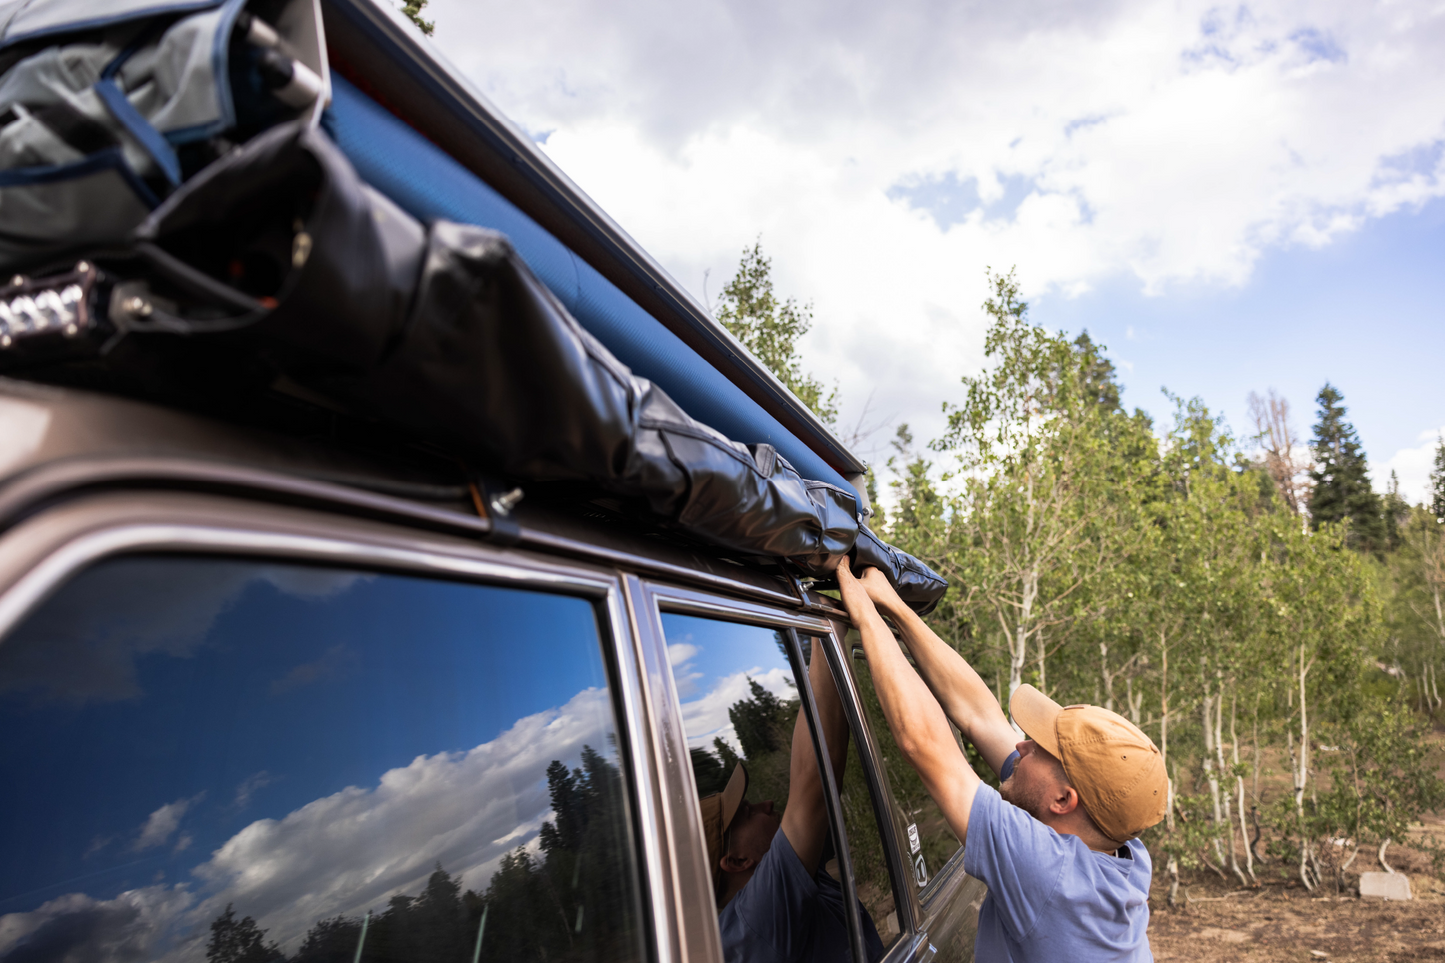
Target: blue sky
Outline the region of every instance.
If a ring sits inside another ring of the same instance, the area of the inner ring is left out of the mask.
[[[1246,395],[1273,387],[1290,402],[1296,426],[1306,437],[1315,419],[1314,397],[1327,379],[1343,392],[1349,413],[1370,458],[1373,480],[1383,489],[1394,455],[1433,442],[1435,429],[1445,425],[1445,202],[1436,200],[1417,211],[1401,211],[1375,221],[1321,249],[1296,248],[1267,251],[1242,287],[1180,286],[1152,297],[1142,294],[1134,278],[1118,278],[1082,296],[1045,295],[1031,304],[1035,321],[1074,332],[1088,330],[1118,364],[1126,404],[1166,418],[1170,407],[1160,393],[1161,386],[1185,397],[1199,395],[1242,436],[1253,430],[1246,411]],[[1408,481],[1419,484],[1418,468]]]

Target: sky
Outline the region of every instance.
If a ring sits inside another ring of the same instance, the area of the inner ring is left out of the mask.
[[[1408,498],[1422,497],[1434,438],[1445,426],[1445,391],[1437,374],[1445,347],[1441,262],[1445,234],[1445,6],[1424,2],[1147,3],[1130,0],[996,4],[910,0],[885,5],[815,0],[783,4],[705,0],[681,6],[646,0],[505,4],[491,0],[430,0],[435,45],[688,289],[709,302],[735,270],[741,250],[760,236],[781,294],[813,304],[816,325],[801,345],[805,367],[841,390],[843,435],[862,430],[858,453],[881,462],[896,425],[907,422],[921,441],[941,432],[943,402],[962,400],[960,379],[983,366],[985,270],[1015,267],[1036,323],[1102,340],[1118,366],[1126,403],[1165,419],[1171,407],[1159,389],[1203,398],[1241,438],[1250,434],[1245,396],[1275,388],[1290,403],[1296,430],[1308,435],[1316,393],[1327,380],[1342,391],[1380,489],[1394,467]]]

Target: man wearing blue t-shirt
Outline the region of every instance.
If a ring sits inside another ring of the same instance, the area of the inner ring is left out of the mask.
[[[1150,739],[1122,716],[1097,706],[1060,706],[1029,685],[1020,686],[1010,699],[1010,711],[1027,738],[1021,742],[989,688],[960,655],[940,639],[900,599],[881,572],[869,568],[857,579],[844,559],[837,570],[843,601],[860,633],[881,707],[901,752],[915,768],[964,847],[964,870],[989,885],[979,916],[975,959],[991,961],[1152,961],[1147,935],[1151,859],[1137,836],[1165,816],[1168,792],[1162,757]],[[981,782],[952,736],[949,719],[1003,780],[997,791]],[[891,618],[918,667],[914,672],[881,616]]]

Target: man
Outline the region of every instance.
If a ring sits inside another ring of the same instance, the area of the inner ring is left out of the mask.
[[[775,814],[773,801],[746,802],[748,775],[741,762],[736,766],[724,791],[701,799],[701,809],[720,913],[719,924],[726,963],[834,963],[851,959],[843,890],[823,868],[830,832],[817,758],[805,716],[800,709],[792,737],[788,801],[782,817]],[[810,661],[809,676],[835,779],[842,779],[849,735],[846,720],[826,659],[818,651]],[[860,904],[865,940],[871,961],[882,958],[883,946],[872,920]]]
[[[869,568],[857,579],[845,560],[837,570],[843,601],[860,632],[877,694],[895,740],[964,846],[964,869],[990,887],[980,911],[975,955],[979,961],[1152,961],[1146,934],[1152,861],[1137,836],[1165,816],[1167,784],[1162,758],[1150,739],[1123,717],[1097,706],[1060,706],[1029,685],[1022,685],[1009,700],[1013,717],[1028,738],[1021,742],[987,685],[968,664],[900,600],[881,572]],[[982,783],[951,736],[949,719],[1003,780],[998,791]],[[893,620],[919,669],[913,672],[879,612]]]

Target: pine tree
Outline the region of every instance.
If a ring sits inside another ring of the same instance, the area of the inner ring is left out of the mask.
[[[1366,460],[1354,428],[1345,418],[1346,412],[1342,394],[1327,382],[1317,396],[1318,416],[1312,446],[1316,466],[1310,472],[1313,488],[1309,502],[1312,527],[1316,529],[1322,524],[1349,521],[1348,544],[1358,549],[1376,551],[1385,548],[1386,536],[1380,500],[1373,490],[1368,477]]]
[[[1437,436],[1437,447],[1435,453],[1433,468],[1429,477],[1428,507],[1439,523],[1445,523],[1445,437]]]

